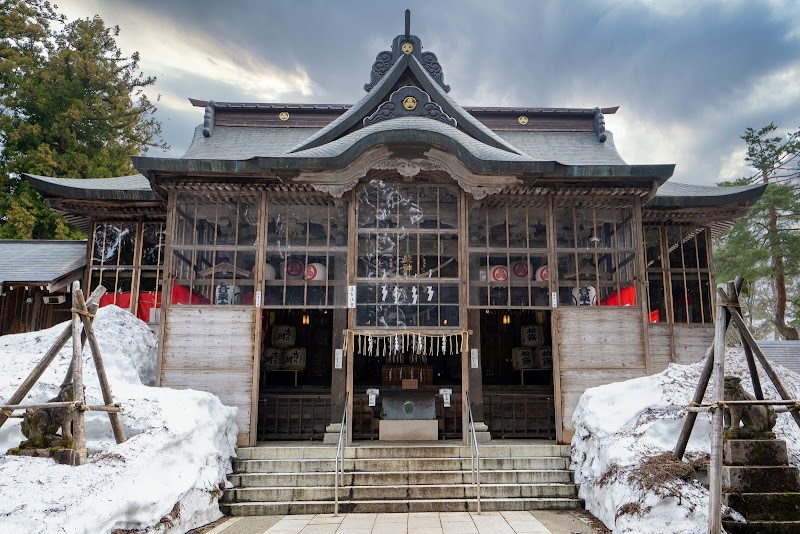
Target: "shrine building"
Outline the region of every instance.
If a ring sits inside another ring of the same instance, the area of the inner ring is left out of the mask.
[[[337,440],[342,413],[347,411],[347,444],[367,439],[402,440],[467,439],[468,402],[481,439],[542,438],[568,444],[573,433],[571,417],[581,394],[589,387],[661,372],[670,363],[699,361],[714,337],[714,276],[710,243],[761,196],[764,185],[724,188],[673,183],[674,164],[631,164],[621,159],[604,119],[619,108],[462,107],[452,97],[440,59],[406,28],[364,73],[363,96],[353,105],[257,103],[192,100],[200,123],[187,152],[179,158],[133,157],[139,175],[113,178],[71,179],[24,175],[51,207],[88,233],[85,292],[101,284],[109,290],[102,302],[127,308],[160,333],[157,385],[211,391],[227,405],[238,407],[239,445],[276,440]]]

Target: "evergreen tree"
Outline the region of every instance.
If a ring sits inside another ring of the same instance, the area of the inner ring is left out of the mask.
[[[750,290],[767,287],[771,295],[754,295],[752,301],[767,304],[771,309],[771,321],[778,334],[785,339],[798,340],[797,322],[800,317],[800,292],[796,288],[800,270],[800,168],[800,130],[786,136],[775,135],[776,126],[771,123],[758,130],[747,128],[742,138],[747,144],[747,160],[757,172],[753,177],[742,179],[728,185],[741,185],[760,181],[769,184],[761,199],[754,205],[749,216],[736,222],[723,237],[715,253],[715,261],[719,280],[729,280],[740,274],[750,282]]]
[[[155,78],[143,75],[139,70],[137,52],[126,58],[116,45],[119,27],[107,28],[99,17],[66,21],[49,2],[38,0],[0,0],[0,238],[75,238],[81,235],[61,217],[47,210],[38,194],[18,174],[22,172],[51,176],[79,178],[116,176],[134,174],[129,157],[144,152],[150,147],[168,148],[160,138],[160,125],[153,115],[156,108],[142,91],[155,83]]]

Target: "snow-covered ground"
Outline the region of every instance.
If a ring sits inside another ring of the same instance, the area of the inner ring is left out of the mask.
[[[582,396],[573,417],[573,424],[576,432],[572,442],[572,465],[587,509],[600,519],[615,533],[658,534],[700,534],[707,532],[708,504],[708,491],[690,475],[682,479],[663,472],[676,467],[662,461],[649,468],[641,466],[648,458],[674,450],[686,414],[680,409],[691,401],[704,361],[688,366],[672,364],[667,370],[659,374],[589,389]],[[687,449],[686,460],[707,460],[710,449],[711,416],[707,414],[699,414]],[[779,414],[775,431],[779,438],[786,440],[792,465],[800,466],[800,431],[788,413]],[[727,348],[724,375],[746,377],[741,384],[752,393],[746,361],[741,348]],[[800,376],[776,364],[775,369],[791,395],[800,395]],[[759,374],[766,399],[781,398],[759,364]],[[706,394],[705,402],[709,402],[713,386],[713,378]],[[652,483],[646,477],[653,474],[663,482]]]
[[[182,533],[222,517],[217,503],[235,452],[236,428],[234,421],[235,409],[224,406],[216,396],[203,392],[149,387],[142,384],[153,383],[155,362],[156,338],[147,325],[129,313],[112,305],[98,310],[95,329],[114,397],[124,408],[121,420],[127,439],[123,444],[115,444],[107,415],[101,412],[87,412],[87,438],[90,454],[86,465],[78,467],[59,465],[49,459],[21,457],[4,454],[8,448],[18,446],[23,437],[19,429],[21,419],[10,419],[0,430],[0,533],[107,534],[118,528],[144,532],[159,531]],[[0,401],[9,398],[65,327],[65,323],[47,330],[0,337]],[[70,361],[72,349],[70,340],[27,397],[24,403],[43,402],[56,396]],[[84,356],[87,404],[104,404],[88,344]]]

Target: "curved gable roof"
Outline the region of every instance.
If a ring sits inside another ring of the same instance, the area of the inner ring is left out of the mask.
[[[330,124],[288,151],[294,153],[327,144],[345,135],[355,128],[360,128],[364,120],[382,103],[388,101],[395,86],[403,77],[406,71],[410,71],[419,84],[420,88],[428,94],[432,101],[440,105],[445,113],[457,121],[457,128],[484,144],[512,153],[523,154],[520,150],[504,140],[472,116],[445,92],[413,55],[404,55],[397,60],[389,70],[365,96]]]

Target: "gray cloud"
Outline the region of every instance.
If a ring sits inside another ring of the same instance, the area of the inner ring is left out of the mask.
[[[622,105],[619,115],[606,121],[616,133],[621,154],[634,163],[677,163],[676,180],[713,184],[733,152],[742,148],[739,136],[746,126],[759,126],[774,120],[786,130],[800,126],[800,96],[797,79],[776,79],[774,90],[763,86],[776,72],[800,65],[800,7],[794,3],[767,2],[612,1],[545,2],[460,0],[389,2],[304,0],[291,2],[236,1],[222,4],[212,0],[68,2],[68,13],[99,14],[110,24],[126,25],[142,20],[135,37],[145,50],[147,40],[177,40],[199,37],[194,48],[198,56],[225,56],[229,50],[248,50],[252,56],[231,59],[250,69],[253,57],[284,72],[304,71],[311,78],[313,95],[294,90],[281,94],[280,101],[299,102],[351,103],[360,98],[373,59],[403,28],[403,9],[412,8],[412,32],[420,37],[426,49],[437,52],[454,97],[465,105],[592,106]],[[158,90],[171,95],[224,100],[261,100],[241,88],[221,81],[168,71],[159,73]],[[162,107],[159,113],[175,156],[183,152],[203,111]],[[164,21],[173,24],[179,35],[164,35],[155,29]],[[143,54],[142,65],[146,71],[149,59]]]

